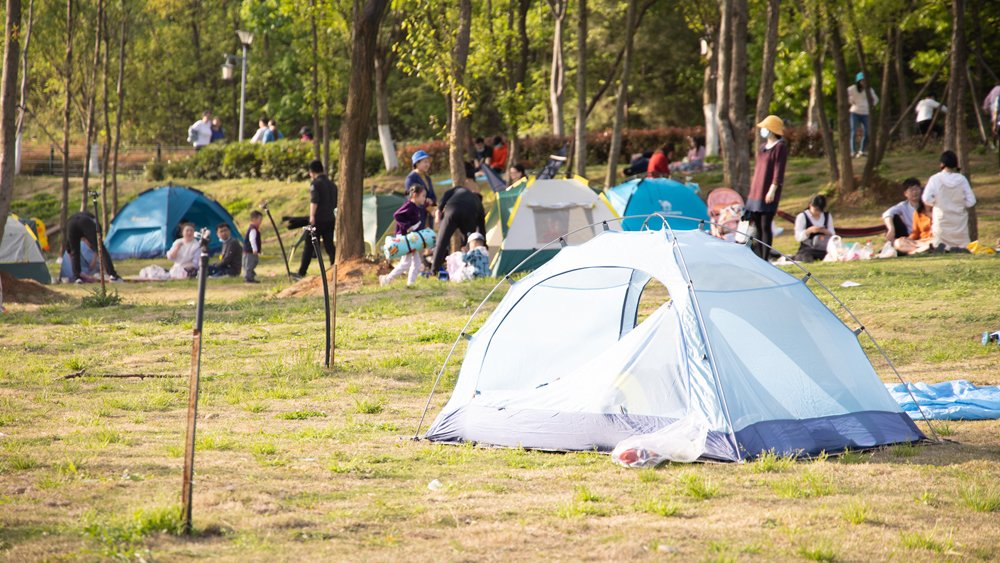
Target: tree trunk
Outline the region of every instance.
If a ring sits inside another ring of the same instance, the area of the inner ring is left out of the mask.
[[[717,61],[718,69],[716,83],[716,106],[721,160],[723,175],[723,184],[735,188],[735,174],[732,155],[734,150],[734,137],[729,121],[732,42],[731,29],[733,24],[732,19],[732,0],[720,0],[720,24],[717,49],[718,57]]]
[[[587,29],[587,0],[579,0],[578,6],[577,47],[576,91],[577,110],[574,141],[575,154],[574,159],[576,174],[582,177],[586,177],[586,163],[587,157],[586,148],[586,124],[587,118],[586,105],[586,83]]]
[[[896,26],[890,26],[887,36],[886,52],[882,70],[882,82],[880,92],[881,105],[878,116],[878,124],[874,129],[876,136],[876,141],[872,148],[871,155],[865,167],[863,185],[870,186],[875,174],[875,170],[881,163],[887,150],[889,135],[888,121],[891,109],[890,90],[893,56],[896,50],[895,46],[898,41],[898,32]]]
[[[952,47],[949,74],[949,95],[946,103],[948,110],[945,115],[944,149],[958,152],[961,161],[959,138],[964,137],[965,131],[965,113],[963,104],[966,78],[966,57],[964,13],[965,9],[965,0],[952,0],[952,34],[951,43]],[[968,173],[966,163],[960,163],[964,171]]]
[[[839,173],[840,179],[839,190],[842,196],[853,192],[855,188],[853,172],[852,156],[850,150],[850,129],[849,104],[847,96],[847,89],[850,84],[843,51],[844,45],[839,25],[830,11],[826,14],[829,31],[831,53],[834,61],[836,84],[837,126],[840,169]]]
[[[0,81],[0,240],[2,240],[12,198],[14,183],[15,149],[17,122],[17,80],[19,60],[21,13],[21,0],[6,0],[5,47],[2,74]]]
[[[107,9],[105,9],[101,23],[103,30],[103,37],[104,49],[102,67],[102,79],[104,134],[104,141],[101,145],[102,149],[101,158],[101,215],[101,224],[106,227],[108,223],[108,207],[107,203],[108,171],[111,138],[108,78],[110,61],[109,56],[109,33]]]
[[[68,218],[69,194],[69,149],[71,125],[72,84],[73,54],[73,33],[74,29],[73,0],[67,0],[66,50],[64,74],[65,78],[64,83],[65,97],[63,111],[63,140],[61,200],[60,211],[60,228],[63,244],[59,255],[66,249],[66,229]]]
[[[828,162],[830,181],[836,183],[839,179],[839,171],[837,165],[837,152],[833,141],[833,137],[825,111],[825,101],[823,91],[823,62],[824,42],[822,37],[820,24],[814,21],[811,28],[806,36],[806,48],[812,55],[811,59],[813,92],[815,99],[816,118],[818,122],[818,129],[821,133],[824,150]],[[814,3],[813,18],[818,18],[820,13],[818,3]]]
[[[897,104],[901,111],[904,111],[910,104],[907,88],[902,46],[902,30],[896,28],[896,37],[894,55],[894,65],[896,77],[898,96]],[[904,138],[909,137],[912,133],[912,124],[910,120],[904,120],[901,126],[900,134]]]
[[[717,30],[707,29],[706,33],[710,38],[705,46],[706,63],[703,79],[703,112],[705,119],[705,156],[714,156],[719,154],[719,141],[716,99],[717,95],[718,51],[719,42]]]
[[[561,138],[565,136],[565,132],[563,116],[563,102],[565,79],[565,72],[563,56],[563,25],[565,18],[568,4],[568,0],[548,0],[551,12],[554,19],[554,27],[550,76],[550,104],[552,113],[553,135]]]
[[[116,88],[116,99],[117,97],[112,166],[112,204],[113,216],[117,215],[119,210],[118,183],[118,165],[122,123],[124,110],[125,91],[124,80],[129,13],[125,0],[121,0],[121,24],[119,42],[119,49],[118,72]]]
[[[28,8],[28,19],[24,35],[24,43],[21,50],[21,81],[19,105],[17,111],[16,135],[19,140],[23,132],[26,119],[29,78],[29,58],[28,56],[32,31],[34,18],[33,13],[34,0],[30,0]]]
[[[750,184],[749,144],[749,133],[746,120],[747,33],[748,19],[748,7],[747,0],[732,0],[732,54],[730,58],[729,103],[729,120],[734,142],[732,151],[734,178],[734,189],[744,195],[748,193]]]
[[[336,224],[337,261],[361,257],[364,253],[364,242],[361,204],[363,192],[364,168],[364,154],[370,116],[376,43],[379,26],[390,0],[355,0],[354,7],[351,41],[349,87],[340,136],[339,175],[339,218]]]
[[[87,98],[85,102],[86,106],[85,137],[85,155],[83,169],[81,211],[87,211],[88,205],[90,169],[90,162],[92,154],[92,142],[94,134],[96,105],[98,94],[97,80],[100,63],[102,36],[102,26],[100,22],[103,18],[104,8],[104,0],[98,0],[98,12],[95,39],[95,48],[89,83],[91,90],[87,92],[87,84],[83,87],[84,94]]]
[[[636,17],[636,0],[628,0],[625,27],[626,34],[621,76],[616,96],[615,114],[609,152],[605,182],[606,187],[614,186],[617,182],[617,167],[622,145],[621,137],[626,118],[626,103],[633,46],[636,29],[635,21]]]
[[[394,63],[393,46],[401,32],[399,26],[394,26],[394,32],[388,35],[380,35],[377,45],[377,54],[374,65],[375,73],[375,89],[377,128],[386,171],[392,171],[398,168],[399,164],[390,125],[389,100],[387,83]]]
[[[311,92],[313,147],[314,159],[319,160],[321,157],[321,149],[319,131],[320,98],[319,83],[319,62],[318,51],[319,47],[317,23],[316,18],[316,0],[310,0],[311,51],[312,58],[311,65]]]
[[[472,10],[471,0],[459,0],[459,18],[455,44],[452,54],[451,83],[450,97],[451,101],[449,145],[449,161],[451,178],[454,186],[465,185],[465,154],[468,141],[468,92],[465,87],[465,75],[470,45]]]
[[[754,123],[758,123],[770,114],[770,104],[773,97],[773,86],[775,78],[774,66],[775,64],[778,35],[781,0],[767,0],[767,30],[765,38],[761,76],[757,99]],[[755,135],[756,142],[755,146],[758,151],[761,140],[760,135]]]

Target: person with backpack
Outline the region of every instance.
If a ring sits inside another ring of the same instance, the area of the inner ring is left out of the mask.
[[[801,262],[811,262],[815,260],[823,260],[827,253],[827,248],[830,238],[836,234],[833,222],[832,214],[826,211],[827,200],[825,196],[818,194],[811,199],[807,209],[796,215],[794,231],[795,239],[801,244],[794,258]]]

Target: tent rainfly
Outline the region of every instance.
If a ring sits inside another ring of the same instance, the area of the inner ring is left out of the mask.
[[[179,224],[186,221],[193,223],[197,229],[208,228],[214,233],[216,226],[223,222],[228,224],[234,238],[242,244],[243,238],[229,212],[221,205],[199,190],[178,186],[169,185],[144,191],[120,210],[112,222],[106,238],[106,246],[113,259],[144,258],[163,257],[179,235]],[[209,251],[213,253],[221,251],[222,243],[214,235],[209,245]]]
[[[684,184],[668,178],[636,178],[606,190],[607,197],[617,213],[623,217],[622,230],[629,231],[638,231],[646,227],[650,229],[658,229],[662,227],[661,215],[676,219],[670,223],[673,229],[686,230],[698,228],[700,221],[708,222],[709,218],[706,204],[697,194],[700,187],[696,184]],[[680,220],[681,216],[693,220]]]
[[[5,226],[3,238],[0,242],[0,270],[22,279],[32,279],[44,284],[50,284],[52,280],[36,237],[29,227],[20,222],[16,215],[9,213]]]
[[[746,246],[725,242],[699,230],[604,232],[581,246],[564,248],[557,256],[513,285],[481,328],[471,338],[453,394],[426,434],[431,441],[479,443],[550,450],[612,450],[622,438],[650,433],[693,413],[710,427],[703,458],[738,461],[772,450],[781,455],[807,455],[921,440],[925,437],[885,389],[859,343],[858,336],[809,290],[807,283],[757,258]],[[652,279],[664,285],[670,297],[638,323],[640,302],[647,303],[657,294],[643,295]]]
[[[560,251],[561,245],[543,246],[571,232],[563,239],[568,246],[581,244],[603,230],[601,221],[609,221],[609,228],[616,230],[620,228],[614,220],[618,217],[605,197],[596,193],[578,178],[536,180],[522,189],[510,210],[501,209],[498,215],[503,231],[503,240],[491,264],[493,275],[500,276],[507,275],[526,258],[532,258],[521,266],[520,271],[531,270],[545,263]],[[509,201],[504,195],[520,187],[498,194],[499,206]],[[491,232],[487,239],[495,241],[497,236]]]

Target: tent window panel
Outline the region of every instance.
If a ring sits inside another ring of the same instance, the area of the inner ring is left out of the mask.
[[[642,292],[640,299],[635,322],[635,326],[637,326],[647,319],[650,315],[661,307],[665,303],[669,302],[671,299],[670,295],[666,287],[656,279],[651,279],[646,285]]]
[[[493,333],[483,358],[477,388],[481,390],[520,389],[544,384],[566,375],[587,362],[619,339],[622,308],[633,270],[622,268],[589,268],[569,272],[556,276],[531,288],[501,321]]]

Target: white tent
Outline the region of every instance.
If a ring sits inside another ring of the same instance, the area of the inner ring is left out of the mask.
[[[429,440],[451,442],[468,441],[505,446],[560,450],[610,450],[625,437],[651,432],[693,413],[710,427],[704,457],[736,461],[772,449],[781,454],[812,454],[919,440],[924,436],[886,391],[852,330],[812,294],[807,283],[759,259],[747,248],[695,231],[604,232],[583,245],[565,248],[553,259],[513,285],[484,325],[472,337],[452,396],[427,433]],[[639,305],[648,282],[655,279],[667,288],[670,298],[637,325]]]
[[[3,238],[0,242],[0,270],[19,278],[27,278],[34,279],[42,283],[51,283],[51,277],[46,267],[45,260],[37,241],[31,230],[19,221],[15,215],[11,214],[7,217]]]
[[[521,271],[535,269],[560,251],[561,245],[552,245],[540,252],[535,252],[561,236],[572,233],[564,238],[566,245],[576,245],[587,241],[604,229],[601,225],[589,226],[604,221],[610,221],[609,228],[616,230],[620,229],[617,221],[611,221],[618,216],[605,197],[594,192],[578,179],[535,180],[522,190],[509,214],[499,213],[500,220],[508,223],[499,225],[488,234],[488,239],[495,245],[498,227],[504,238],[491,264],[494,275],[502,276],[507,274],[525,259],[531,256],[531,260],[522,266]]]

